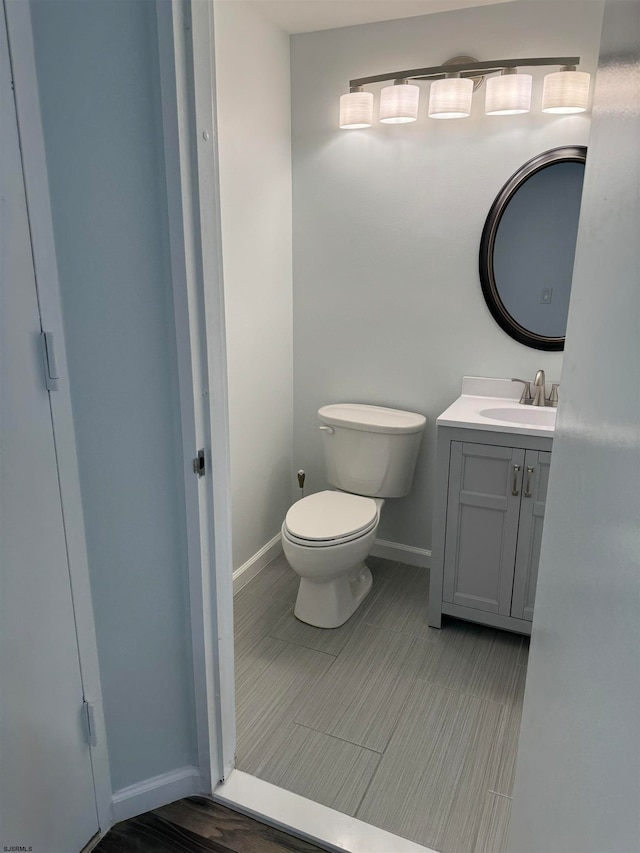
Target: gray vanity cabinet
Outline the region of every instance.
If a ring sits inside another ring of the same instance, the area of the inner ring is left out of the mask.
[[[492,613],[511,615],[511,603],[520,506],[520,487],[525,451],[521,449],[455,441],[451,443],[444,564],[443,601]]]
[[[511,611],[511,617],[532,621],[539,559],[551,456],[551,452],[526,450],[522,496],[518,532]]]
[[[439,628],[442,613],[530,634],[549,470],[551,439],[459,429],[439,429],[438,467],[441,484],[437,488],[429,613],[429,624]]]

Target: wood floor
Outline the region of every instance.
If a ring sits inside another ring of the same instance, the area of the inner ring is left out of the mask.
[[[501,853],[505,848],[529,642],[517,635],[451,619],[439,630],[427,627],[428,571],[376,558],[368,559],[375,585],[368,599],[343,627],[332,630],[317,629],[297,621],[292,613],[299,581],[282,555],[235,595],[237,746],[237,767],[262,779],[404,837],[446,853]]]
[[[314,845],[244,816],[203,798],[193,797],[182,800],[114,826],[93,850],[99,853],[302,853],[322,853],[321,849]]]

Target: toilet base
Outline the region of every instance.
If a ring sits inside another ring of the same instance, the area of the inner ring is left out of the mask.
[[[371,590],[373,581],[371,572],[364,562],[359,563],[348,575],[343,575],[330,581],[317,583],[305,577],[301,577],[294,613],[299,620],[313,626],[327,629],[339,627],[348,620]]]

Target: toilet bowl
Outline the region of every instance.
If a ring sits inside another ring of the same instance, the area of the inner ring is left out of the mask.
[[[385,498],[402,497],[409,493],[426,418],[420,414],[364,404],[343,403],[323,406],[318,411],[323,440],[327,480],[336,490],[321,491],[303,498],[290,508],[282,525],[282,542],[284,554],[292,568],[301,577],[294,614],[302,621],[320,628],[335,628],[347,621],[371,590],[373,580],[365,561],[373,546]]]
[[[290,565],[301,578],[294,612],[297,619],[317,627],[334,628],[344,624],[372,589],[372,575],[364,561],[373,546],[379,522],[383,499],[366,497],[337,491],[323,491],[302,499],[291,507],[282,526],[282,540],[283,550]]]

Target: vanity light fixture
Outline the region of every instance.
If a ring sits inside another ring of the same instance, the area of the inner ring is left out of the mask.
[[[566,114],[582,112],[586,110],[588,105],[590,74],[577,71],[575,64],[568,64],[559,71],[546,75],[544,82],[542,105],[542,111],[546,113],[561,114]]]
[[[576,70],[581,57],[547,57],[478,61],[471,57],[457,57],[439,66],[401,71],[350,80],[350,92],[340,97],[340,127],[344,129],[369,127],[373,120],[373,93],[365,91],[364,86],[393,81],[392,85],[385,86],[380,94],[379,122],[392,124],[411,122],[417,119],[420,83],[428,80],[431,84],[428,113],[430,118],[462,118],[470,115],[473,93],[488,76],[485,107],[487,115],[508,115],[529,112],[531,99],[532,75],[518,72],[521,67],[559,66],[561,70],[545,75],[542,109],[544,113],[572,113],[584,111],[588,106],[590,74]]]
[[[430,118],[443,119],[451,119],[468,117],[471,112],[473,89],[473,81],[469,78],[462,78],[459,73],[445,75],[444,79],[436,80],[431,83],[430,92],[429,109],[428,113]]]
[[[379,121],[383,123],[397,124],[415,121],[417,118],[420,88],[416,85],[408,83],[406,77],[394,80],[394,85],[383,88],[380,95]]]
[[[365,92],[361,86],[351,87],[349,94],[343,94],[340,98],[340,127],[344,129],[358,129],[370,127],[373,121],[373,94],[370,92]]]
[[[532,75],[519,73],[516,68],[511,67],[503,70],[500,75],[488,78],[486,88],[485,111],[487,115],[511,115],[529,112],[531,103]]]

